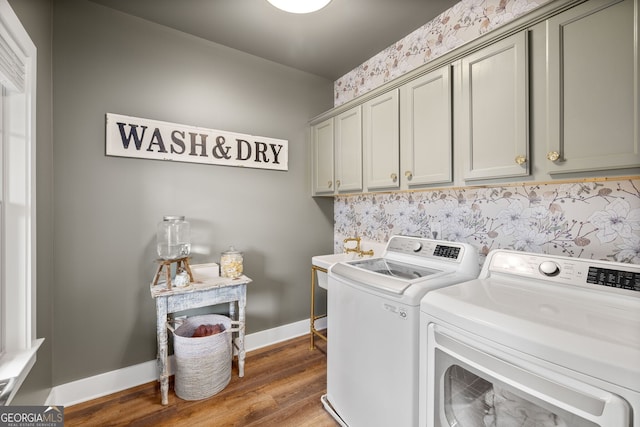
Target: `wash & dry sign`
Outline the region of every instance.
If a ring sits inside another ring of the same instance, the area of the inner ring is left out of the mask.
[[[114,156],[175,161],[278,170],[288,170],[288,140],[277,139],[183,125],[166,122],[107,113],[106,118],[106,155]]]

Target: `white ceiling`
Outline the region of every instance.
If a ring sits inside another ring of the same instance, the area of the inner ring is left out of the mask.
[[[455,4],[458,0],[332,0],[327,7],[317,12],[306,15],[290,14],[276,9],[265,0],[90,0],[97,3],[236,49],[333,80],[337,79],[431,20],[442,12]]]

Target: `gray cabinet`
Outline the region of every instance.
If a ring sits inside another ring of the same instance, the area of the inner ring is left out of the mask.
[[[362,115],[360,106],[357,106],[335,117],[334,121],[335,131],[335,188],[336,192],[359,192],[363,190],[362,153]]]
[[[452,108],[451,69],[448,65],[408,82],[400,88],[400,121],[401,189],[409,189],[431,184],[452,182]]]
[[[364,170],[366,178],[365,185],[368,190],[395,189],[399,188],[399,102],[398,89],[394,89],[364,103],[363,108],[363,150]]]
[[[357,192],[362,191],[362,130],[361,107],[357,106],[334,117],[323,121],[311,127],[312,137],[312,195],[331,195],[343,192]]]
[[[640,89],[638,77],[640,65],[638,42],[638,23],[640,14],[636,0],[590,0],[551,18],[547,22],[548,69],[547,99],[548,109],[546,159],[540,159],[548,164],[546,168],[550,174],[635,167],[640,166],[639,118],[640,114]]]
[[[312,126],[311,130],[312,136],[312,195],[330,194],[334,192],[334,122],[332,117],[316,125]]]
[[[550,3],[531,12],[531,19],[522,21],[514,28],[509,25],[471,43],[421,70],[416,70],[366,96],[354,107],[342,106],[317,118],[314,124],[314,195],[331,195],[347,192],[408,190],[449,183],[456,185],[484,185],[490,182],[546,181],[550,176],[564,178],[637,174],[640,170],[640,28],[640,0],[568,0]],[[332,129],[323,121],[330,117]]]
[[[528,81],[527,34],[523,31],[492,44],[461,59],[459,64],[461,76],[459,95],[460,101],[456,108],[455,125],[455,134],[461,148],[464,161],[463,178],[467,180],[529,176]]]

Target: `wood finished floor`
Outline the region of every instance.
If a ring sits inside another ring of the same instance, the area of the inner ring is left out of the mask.
[[[338,425],[323,408],[320,398],[326,391],[326,342],[316,338],[316,350],[310,350],[310,336],[305,336],[247,353],[245,365],[245,377],[238,378],[237,367],[234,361],[231,381],[226,388],[211,398],[197,401],[185,401],[176,396],[171,382],[169,394],[169,405],[161,406],[159,385],[156,381],[100,398],[64,408],[65,426],[188,426],[192,427],[207,426],[219,427],[236,426],[334,427]]]

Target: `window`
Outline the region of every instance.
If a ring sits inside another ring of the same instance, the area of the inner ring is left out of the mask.
[[[36,49],[6,0],[0,0],[0,85],[2,89],[0,107],[0,380],[12,379],[13,388],[8,396],[9,402],[35,362],[35,354],[42,341],[37,339],[35,330],[36,320],[35,292],[36,288],[35,177],[35,133]]]

